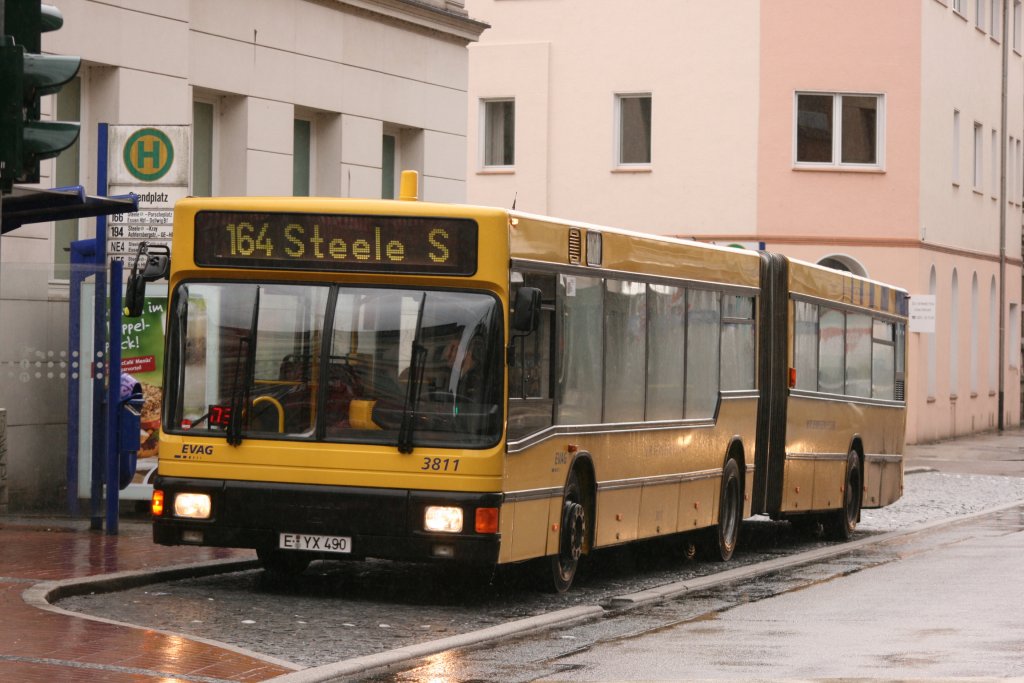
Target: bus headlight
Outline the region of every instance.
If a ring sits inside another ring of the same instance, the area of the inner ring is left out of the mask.
[[[462,531],[463,525],[463,510],[459,507],[433,506],[428,506],[425,511],[424,522],[424,528],[428,531],[437,532],[458,533]]]
[[[205,494],[181,493],[176,496],[174,502],[174,510],[175,516],[196,519],[209,519],[211,511],[211,501],[210,496]]]

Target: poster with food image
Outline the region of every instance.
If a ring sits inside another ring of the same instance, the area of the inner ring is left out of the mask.
[[[167,301],[166,297],[146,297],[141,318],[122,318],[121,371],[129,374],[141,384],[144,400],[141,418],[140,445],[137,470],[133,484],[148,484],[156,468],[158,451],[160,419],[162,404],[162,385],[164,338]]]

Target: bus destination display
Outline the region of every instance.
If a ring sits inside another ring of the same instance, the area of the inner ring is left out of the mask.
[[[195,218],[195,263],[200,266],[251,268],[463,275],[468,277],[476,272],[478,229],[476,221],[465,219],[363,215],[208,211],[200,211]]]

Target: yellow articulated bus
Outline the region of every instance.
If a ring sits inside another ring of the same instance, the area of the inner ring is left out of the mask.
[[[727,561],[735,550],[742,519],[759,513],[849,536],[863,507],[887,506],[902,494],[907,293],[893,287],[771,254],[718,247],[491,208],[399,201],[318,198],[190,198],[175,206],[159,463],[153,498],[154,540],[158,543],[254,548],[268,571],[284,575],[302,572],[312,559],[382,558],[496,565],[537,560],[555,591],[569,589],[581,558],[598,548],[699,530],[716,556]],[[129,282],[129,301],[146,278],[136,274]]]

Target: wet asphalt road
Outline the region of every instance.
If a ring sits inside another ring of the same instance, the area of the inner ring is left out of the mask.
[[[985,517],[888,540],[855,553],[792,568],[753,580],[693,593],[610,618],[511,639],[482,648],[442,652],[384,673],[346,679],[382,683],[433,681],[622,681],[645,680],[823,680],[992,679],[1024,676],[1024,619],[1024,581],[1019,562],[1024,552],[1024,510],[1022,506]]]
[[[513,568],[485,576],[441,566],[384,562],[346,563],[316,563],[292,585],[272,584],[260,570],[158,584],[110,594],[78,596],[58,602],[60,607],[111,619],[220,641],[306,666],[315,666],[481,629],[513,620],[580,605],[608,604],[616,596],[718,572],[727,567],[756,563],[825,545],[820,541],[798,535],[786,524],[752,520],[744,524],[739,552],[729,565],[687,558],[684,544],[677,539],[600,552],[590,570],[567,595],[538,593],[535,578],[527,568]],[[932,473],[908,474],[905,497],[887,509],[865,512],[857,538],[987,509],[1003,503],[1024,500],[1024,479]],[[684,603],[701,615],[719,598],[708,596],[709,604],[688,595]],[[854,570],[860,566],[859,554],[833,561]],[[575,640],[558,634],[552,638],[571,650]],[[642,610],[658,624],[660,606]],[[744,590],[758,590],[755,583]]]

